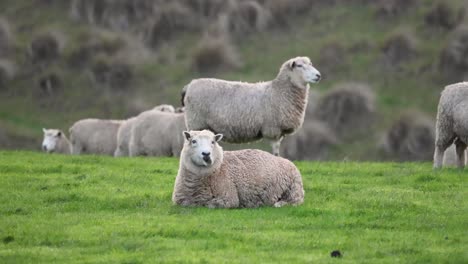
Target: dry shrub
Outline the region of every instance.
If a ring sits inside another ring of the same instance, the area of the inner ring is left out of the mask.
[[[226,24],[227,31],[235,35],[241,36],[247,33],[256,32],[264,30],[268,25],[271,18],[270,12],[257,2],[252,0],[247,1],[240,1],[235,5],[231,5],[231,7],[227,13],[226,20],[227,26]]]
[[[70,51],[67,57],[68,64],[72,67],[81,68],[87,65],[93,58],[101,55],[114,56],[118,53],[117,52],[124,48],[125,42],[122,38],[102,32],[95,32],[89,33],[87,32],[80,35],[75,42],[79,45],[76,49]]]
[[[281,152],[283,157],[293,160],[323,160],[327,158],[329,149],[339,143],[334,133],[322,122],[316,121],[305,121],[301,129],[296,133],[285,138],[281,145]]]
[[[220,14],[224,13],[228,10],[230,5],[234,5],[237,1],[227,0],[181,0],[181,3],[188,7],[189,9],[199,17],[213,21],[213,20],[217,19]]]
[[[34,64],[47,64],[59,58],[60,54],[65,42],[63,36],[55,32],[48,32],[37,35],[33,38],[30,44],[30,53],[31,59]]]
[[[62,78],[61,78],[59,73],[54,71],[51,71],[46,73],[39,77],[38,82],[37,80],[38,91],[38,95],[42,98],[54,98],[62,94],[63,92],[63,83]]]
[[[243,65],[236,50],[234,46],[231,42],[228,37],[224,36],[214,36],[206,34],[199,42],[194,52],[193,57],[192,65],[194,69],[200,72],[205,73],[209,72],[222,71],[239,68]]]
[[[432,7],[430,11],[426,14],[425,19],[426,24],[430,26],[447,30],[451,30],[458,26],[463,19],[465,14],[465,8],[458,8],[453,6],[446,2],[438,2]]]
[[[306,0],[264,0],[264,5],[271,13],[275,24],[281,26],[287,26],[289,18],[306,13],[312,9],[316,6],[316,1]]]
[[[200,28],[200,23],[194,15],[192,11],[188,8],[176,2],[164,5],[163,5],[161,9],[155,14],[155,18],[150,24],[149,28],[145,35],[146,42],[152,47],[156,47],[163,42],[170,40],[177,34],[185,31],[194,30]]]
[[[0,18],[0,57],[8,54],[11,48],[13,42],[10,27],[10,25],[6,19]]]
[[[381,144],[381,148],[388,158],[401,161],[431,160],[434,150],[435,130],[434,132],[435,122],[420,112],[411,111],[403,113],[391,126],[385,134]]]
[[[124,62],[120,61],[114,61],[105,57],[100,57],[96,59],[91,67],[91,71],[94,79],[96,83],[105,85],[114,91],[125,91],[129,88],[130,84],[133,79],[133,71],[132,67]]]
[[[450,81],[458,81],[462,78],[468,76],[468,26],[464,26],[459,28],[453,32],[448,43],[441,53],[440,57],[439,68]]]
[[[337,85],[325,94],[319,99],[315,113],[316,118],[327,124],[338,136],[348,138],[364,132],[368,132],[374,120],[376,110],[375,95],[369,86],[365,84],[355,83],[345,83]]]
[[[8,81],[9,81],[15,77],[16,70],[14,64],[11,62],[7,60],[0,59],[0,91],[6,90]]]
[[[107,5],[107,1],[101,0],[73,0],[71,4],[71,15],[74,19],[87,22],[91,24],[99,24],[102,22],[102,18]]]
[[[384,42],[381,47],[382,57],[384,65],[390,68],[395,69],[399,69],[402,64],[407,62],[411,60],[417,56],[418,52],[417,48],[418,44],[414,36],[411,32],[403,31],[398,31],[389,35]]]
[[[320,50],[319,54],[320,54],[317,65],[318,65],[323,76],[331,76],[338,73],[338,72],[346,70],[348,66],[347,56],[346,55],[346,51],[342,44],[338,42],[332,42],[323,46]]]
[[[399,15],[411,8],[415,6],[418,2],[418,0],[376,0],[375,3],[377,9],[377,13],[378,17],[388,18],[390,17],[394,17]]]

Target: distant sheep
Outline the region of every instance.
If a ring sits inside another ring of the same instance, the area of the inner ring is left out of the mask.
[[[61,130],[55,129],[47,129],[43,128],[44,138],[42,144],[42,150],[45,152],[52,153],[71,154],[70,143],[66,136]]]
[[[182,101],[185,105],[187,129],[192,130],[199,130],[208,129],[216,133],[222,133],[228,143],[245,143],[265,138],[271,141],[273,154],[279,155],[279,147],[284,136],[293,133],[302,125],[307,104],[309,89],[309,83],[316,83],[321,79],[321,75],[312,65],[308,57],[297,57],[287,61],[282,65],[276,78],[272,81],[255,83],[237,82],[214,79],[194,79],[184,88]]]
[[[204,206],[212,208],[229,208],[269,206],[280,207],[287,204],[296,205],[303,203],[304,193],[301,175],[299,171],[293,163],[283,158],[274,156],[264,151],[251,149],[236,151],[224,151],[218,143],[222,138],[221,134],[215,134],[207,130],[202,131],[184,131],[185,142],[181,155],[179,170],[176,178],[172,200],[175,204],[185,206]]]
[[[129,156],[170,156],[179,157],[183,146],[183,139],[180,135],[182,131],[186,130],[184,113],[170,113],[158,111],[149,111],[139,115],[133,122],[129,144]]]
[[[70,138],[72,145],[72,154],[94,154],[113,155],[116,148],[118,130],[123,121],[116,120],[87,119],[76,121],[70,129]]]
[[[441,95],[438,107],[436,126],[436,133],[434,159],[434,168],[440,168],[442,165],[444,152],[452,143],[456,145],[457,162],[458,168],[463,168],[465,165],[465,152],[468,142],[468,82],[462,82],[446,86]]]
[[[135,116],[124,121],[119,128],[117,135],[117,146],[114,153],[114,157],[129,156],[129,146],[132,128],[137,118]],[[159,105],[152,109],[141,113],[141,114],[145,113],[149,111],[157,111],[173,113],[176,111],[172,105],[162,104],[164,105]]]

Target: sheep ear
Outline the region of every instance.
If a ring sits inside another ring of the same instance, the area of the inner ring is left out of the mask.
[[[215,135],[215,139],[218,143],[223,137],[223,135],[221,134],[217,134]]]
[[[186,131],[183,131],[183,134],[186,139],[186,140],[190,140],[191,136],[190,132]]]
[[[45,133],[48,131],[44,128],[42,128],[44,134]]]
[[[56,135],[57,137],[61,137],[62,136],[62,132],[60,131],[58,131]]]
[[[294,59],[293,61],[289,63],[290,70],[291,69],[293,69],[296,65],[296,63]]]

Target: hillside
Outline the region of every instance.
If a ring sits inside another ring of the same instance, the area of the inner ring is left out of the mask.
[[[319,132],[306,134],[306,138],[318,138],[318,143],[308,143],[312,149],[323,148],[323,153],[313,158],[339,160],[429,160],[432,154],[433,127],[439,94],[446,84],[467,79],[468,71],[468,47],[464,0],[438,1],[370,1],[364,0],[342,1],[286,1],[282,0],[240,1],[189,0],[171,1],[106,1],[2,0],[0,6],[0,148],[39,150],[43,127],[67,129],[77,119],[89,117],[124,119],[163,102],[178,106],[180,89],[194,77],[212,77],[248,81],[270,80],[275,77],[281,63],[291,57],[306,54],[323,74],[323,80],[310,88],[324,96],[336,88],[363,84],[371,94],[363,99],[339,99],[330,99],[332,107],[320,116],[331,129],[337,140],[321,140]],[[360,119],[371,120],[360,124]]]
[[[303,176],[306,197],[304,204],[297,207],[242,209],[231,210],[199,208],[185,208],[172,205],[171,198],[178,162],[176,158],[112,158],[108,157],[48,155],[30,152],[0,151],[0,236],[0,263],[198,263],[256,263],[261,262],[288,263],[334,263],[343,261],[349,263],[467,263],[468,232],[466,226],[468,203],[466,197],[468,193],[466,173],[455,169],[433,171],[429,163],[403,163],[305,162],[296,163]],[[343,257],[338,260],[329,255],[338,249]]]

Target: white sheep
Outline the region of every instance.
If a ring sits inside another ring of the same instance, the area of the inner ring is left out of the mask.
[[[42,150],[49,153],[56,153],[69,154],[71,153],[70,144],[70,143],[66,136],[61,130],[55,129],[47,129],[43,128],[44,138],[42,144]]]
[[[184,113],[172,113],[157,111],[149,111],[141,114],[134,120],[132,122],[131,134],[129,144],[129,156],[170,156],[179,157],[183,146],[183,139],[179,136],[182,131],[186,130]]]
[[[129,156],[129,145],[131,134],[131,130],[137,118],[135,116],[124,121],[119,128],[117,135],[117,145],[114,153],[114,157]],[[157,111],[174,113],[176,110],[172,105],[168,105],[164,104],[165,105],[159,105],[152,109],[144,112],[140,113],[141,114],[145,113],[149,111]]]
[[[72,154],[94,154],[113,155],[116,147],[117,139],[117,133],[122,121],[118,120],[88,119],[76,121],[69,130],[70,134],[70,138],[72,145]]]
[[[305,110],[308,102],[309,83],[317,83],[322,76],[312,65],[308,57],[297,57],[287,61],[282,65],[276,78],[272,81],[255,83],[235,82],[216,79],[195,79],[185,86],[182,95],[182,100],[185,106],[187,130],[199,130],[208,129],[216,133],[222,133],[227,142],[234,143],[245,143],[265,138],[271,141],[273,154],[279,155],[279,148],[283,137],[296,131],[303,123]]]
[[[176,178],[172,199],[173,203],[184,206],[206,206],[212,208],[229,208],[269,206],[280,207],[287,204],[296,205],[303,203],[304,193],[301,175],[299,171],[293,163],[286,159],[272,155],[264,151],[251,149],[235,151],[223,151],[222,147],[217,143],[223,138],[222,134],[215,134],[208,130],[184,132],[185,142],[182,150],[178,174]]]
[[[456,146],[457,162],[458,168],[463,168],[465,164],[465,152],[468,142],[468,82],[462,82],[446,86],[442,93],[439,101],[436,125],[436,134],[434,158],[434,168],[440,168],[443,162],[443,155],[445,151],[452,143]]]

